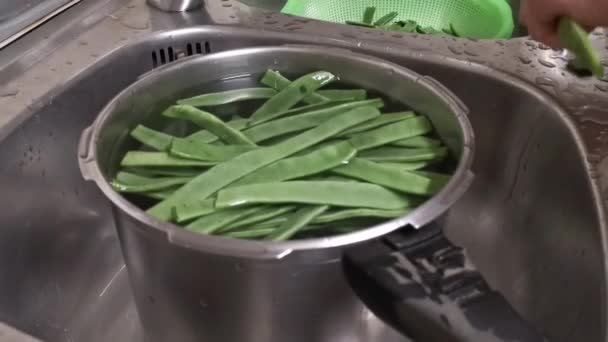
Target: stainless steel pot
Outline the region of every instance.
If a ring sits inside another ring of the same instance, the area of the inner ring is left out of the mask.
[[[347,250],[378,238],[404,227],[420,228],[439,218],[467,189],[472,179],[473,134],[466,116],[466,107],[437,81],[386,61],[340,49],[309,46],[285,46],[242,49],[183,60],[152,71],[114,98],[102,111],[93,125],[84,131],[79,148],[79,163],[84,177],[95,182],[112,203],[117,227],[139,313],[149,341],[189,341],[236,342],[359,341],[357,326],[366,323],[367,311],[350,287],[342,270],[342,257]],[[291,74],[302,74],[317,70],[327,70],[338,75],[343,82],[380,93],[429,117],[441,137],[459,161],[453,178],[442,191],[410,214],[359,232],[327,238],[278,243],[237,240],[193,234],[177,226],[156,220],[115,192],[108,184],[120,157],[128,147],[128,132],[139,122],[153,122],[162,125],[154,116],[178,98],[194,95],[203,89],[216,91],[230,88],[231,80],[240,80],[239,76],[251,75],[255,78],[268,68]]]

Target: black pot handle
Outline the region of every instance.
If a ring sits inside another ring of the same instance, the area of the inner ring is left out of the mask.
[[[402,229],[382,238],[353,248],[345,254],[343,263],[346,276],[353,289],[366,305],[382,320],[405,335],[419,342],[542,342],[546,340],[513,309],[503,296],[489,287],[487,283],[468,260],[462,248],[455,246],[447,240],[438,224],[433,224],[420,230]]]

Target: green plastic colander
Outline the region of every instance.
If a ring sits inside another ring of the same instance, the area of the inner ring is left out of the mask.
[[[319,20],[342,23],[348,20],[361,21],[366,7],[376,7],[375,19],[379,18],[389,12],[396,11],[400,15],[394,20],[414,20],[423,27],[430,26],[439,30],[447,28],[452,24],[459,35],[466,37],[485,39],[510,38],[514,27],[512,10],[506,0],[341,0],[289,0],[283,8],[282,13],[295,15]]]

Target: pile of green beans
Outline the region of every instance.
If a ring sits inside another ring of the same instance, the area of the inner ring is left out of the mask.
[[[159,219],[178,224],[192,232],[244,239],[265,239],[275,241],[345,233],[365,228],[380,221],[404,215],[440,190],[450,179],[449,174],[437,172],[448,151],[433,134],[433,128],[428,119],[411,111],[380,113],[386,102],[381,98],[368,98],[368,91],[361,89],[319,89],[337,81],[336,76],[326,71],[313,72],[291,81],[276,71],[268,70],[262,78],[260,87],[205,94],[180,100],[162,112],[164,117],[182,121],[199,129],[188,135],[177,136],[139,124],[129,135],[143,146],[139,150],[127,151],[111,184],[114,189],[141,203],[141,198],[147,198],[147,213]],[[261,105],[246,119],[236,116],[226,121],[208,112],[225,105],[255,104],[257,100]]]
[[[460,34],[456,30],[453,24],[450,24],[449,27],[438,30],[430,26],[422,26],[413,20],[405,20],[393,21],[399,16],[399,12],[390,12],[376,20],[374,20],[376,9],[375,7],[367,7],[363,14],[363,17],[361,21],[346,21],[346,24],[350,25],[359,26],[370,28],[376,28],[388,31],[390,31],[425,34],[445,34],[460,38]]]

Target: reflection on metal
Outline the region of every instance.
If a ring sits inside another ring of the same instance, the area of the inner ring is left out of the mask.
[[[27,1],[5,2],[9,7],[11,3],[18,3],[25,5],[18,8],[8,9],[8,13],[17,14],[13,19],[6,16],[0,17],[0,49],[3,48],[55,16],[83,0],[48,0],[31,7],[31,1]],[[5,10],[0,7],[3,13]]]
[[[197,8],[202,5],[202,0],[147,0],[147,3],[154,7],[164,11],[173,12],[182,12],[192,10]]]

